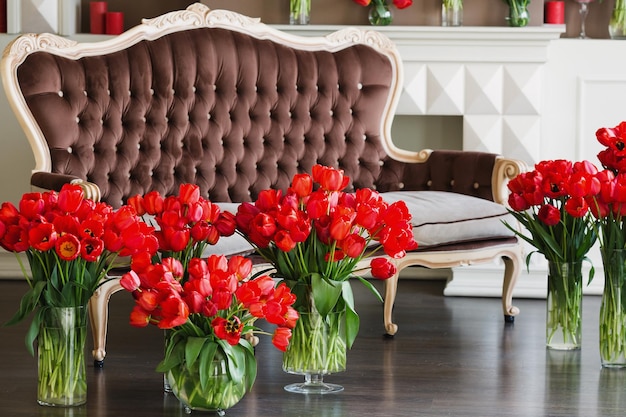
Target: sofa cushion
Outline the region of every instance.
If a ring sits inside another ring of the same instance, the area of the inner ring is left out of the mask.
[[[390,203],[400,200],[405,202],[412,216],[414,237],[418,244],[420,249],[430,247],[460,243],[471,241],[511,237],[515,235],[502,223],[516,224],[516,221],[503,205],[484,199],[451,192],[429,191],[404,191],[402,192],[390,192],[381,194],[384,200]]]

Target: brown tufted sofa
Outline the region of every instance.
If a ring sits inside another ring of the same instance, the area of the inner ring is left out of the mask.
[[[392,200],[405,199],[413,212],[418,250],[395,262],[401,270],[410,265],[443,268],[502,259],[504,267],[503,312],[509,322],[519,311],[510,304],[513,287],[521,267],[521,244],[501,223],[507,218],[505,181],[525,169],[522,163],[490,153],[428,150],[417,153],[396,148],[390,139],[390,129],[402,84],[401,60],[395,46],[378,32],[347,28],[323,38],[298,37],[283,33],[245,16],[196,4],[183,11],[174,12],[149,20],[119,36],[101,42],[79,43],[50,34],[29,34],[18,37],[4,52],[1,77],[9,100],[36,156],[31,182],[34,189],[59,189],[67,181],[81,184],[90,198],[104,200],[118,208],[128,197],[155,189],[165,195],[175,193],[182,182],[199,184],[202,194],[232,210],[238,202],[254,200],[259,191],[271,187],[285,189],[294,173],[309,170],[316,163],[341,167],[352,178],[351,188],[372,187]],[[119,289],[119,279],[109,279],[91,301],[91,317],[94,334],[94,359],[104,360],[109,296]],[[393,336],[398,328],[391,320],[398,279],[397,275],[386,282],[384,316],[386,333]],[[234,236],[211,248],[214,252],[231,254],[251,251],[246,242]]]

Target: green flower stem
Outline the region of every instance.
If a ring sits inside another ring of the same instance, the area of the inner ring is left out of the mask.
[[[294,22],[300,22],[302,19],[302,15],[305,15],[307,17],[306,19],[308,22],[308,16],[310,16],[311,6],[311,0],[290,0],[290,20]]]
[[[546,329],[546,339],[548,347],[559,349],[574,349],[580,347],[582,286],[582,263],[555,263],[551,262],[548,280],[548,297]]]
[[[456,11],[458,10],[462,10],[463,8],[463,1],[461,0],[442,0],[442,5],[448,10]]]
[[[609,31],[612,37],[618,38],[622,38],[626,36],[626,0],[616,0],[614,7],[612,11],[609,23]]]
[[[624,287],[625,261],[626,254],[624,250],[601,251],[605,270],[605,281],[599,320],[599,333],[600,353],[603,366],[626,366],[626,317],[625,304],[626,291]]]
[[[325,319],[317,313],[302,313],[293,331],[289,346],[283,357],[283,369],[287,372],[301,374],[326,374],[339,372],[346,369],[346,349],[345,332],[341,331],[341,323],[344,313],[330,313]]]
[[[508,21],[510,26],[515,27],[522,27],[527,26],[529,22],[528,5],[528,0],[506,0],[509,6],[509,12]]]
[[[86,335],[86,323],[81,319],[67,315],[67,322],[54,323],[54,327],[43,325],[38,336],[38,401],[43,404],[66,406],[83,404],[86,400],[87,387],[84,350]]]

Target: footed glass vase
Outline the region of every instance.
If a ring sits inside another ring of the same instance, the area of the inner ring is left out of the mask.
[[[83,306],[77,307],[44,307],[37,339],[38,373],[38,389],[37,400],[40,405],[65,407],[82,405],[86,403],[87,395],[87,385],[85,359],[84,353],[87,329],[87,309]]]
[[[203,363],[204,355],[208,355],[205,350],[198,354],[198,359],[193,363],[184,362],[168,371],[167,378],[172,391],[182,404],[188,415],[192,410],[212,412],[223,417],[226,410],[238,403],[251,388],[256,378],[256,360],[253,354],[240,345],[228,347],[231,352],[227,353],[213,342],[207,342],[205,346],[206,350],[215,352],[213,358],[207,363]],[[186,344],[188,349],[193,345],[197,346],[197,340],[202,338],[188,338],[196,340]],[[206,347],[212,343],[214,347]]]
[[[346,367],[347,348],[344,325],[345,317],[345,311],[339,312],[331,312],[325,317],[315,312],[300,312],[300,317],[292,333],[292,337],[286,351],[283,355],[283,368],[285,372],[304,376],[304,382],[291,384],[284,387],[287,392],[310,394],[324,394],[338,392],[344,390],[341,385],[325,383],[323,379],[325,375],[345,371]]]
[[[581,349],[581,329],[582,291],[582,262],[549,262],[546,322],[546,345],[548,349],[565,350]]]
[[[602,367],[626,367],[626,290],[625,286],[626,266],[626,250],[602,250],[605,280],[599,319],[599,343]]]

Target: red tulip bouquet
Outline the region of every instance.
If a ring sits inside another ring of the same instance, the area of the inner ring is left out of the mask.
[[[162,262],[135,269],[123,276],[121,283],[124,288],[132,292],[136,303],[131,313],[130,324],[139,328],[151,324],[163,329],[172,329],[166,343],[165,359],[158,365],[158,371],[167,373],[169,382],[175,395],[190,409],[223,410],[237,403],[252,386],[256,376],[256,362],[252,346],[242,335],[265,332],[253,325],[257,319],[263,319],[276,326],[271,341],[280,350],[285,351],[299,314],[292,307],[295,297],[284,283],[276,287],[271,277],[265,276],[249,279],[253,263],[248,259],[238,256],[230,257],[212,255],[208,259],[190,258],[186,272],[181,262],[174,258],[165,258]]]
[[[598,193],[600,184],[596,176],[597,170],[594,165],[587,161],[574,163],[564,160],[540,161],[533,171],[522,173],[508,183],[510,212],[530,234],[530,236],[511,225],[506,225],[515,233],[535,248],[536,252],[543,254],[549,262],[547,343],[549,347],[565,346],[571,342],[576,348],[580,344],[580,301],[582,297],[582,261],[588,260],[587,255],[597,238],[596,230],[588,201]],[[589,280],[593,278],[593,265],[590,271]],[[531,252],[527,258],[527,265],[530,261]]]
[[[139,251],[148,253],[156,251],[157,243],[151,228],[141,221],[132,208],[124,206],[117,210],[102,202],[97,203],[85,198],[81,187],[77,185],[64,185],[60,192],[35,192],[24,194],[17,209],[11,202],[4,202],[0,209],[0,245],[8,251],[15,252],[29,287],[17,312],[8,324],[18,323],[34,311],[34,317],[26,336],[26,348],[34,354],[33,343],[38,338],[40,370],[39,402],[60,405],[75,405],[76,395],[84,400],[86,380],[73,375],[73,365],[84,368],[84,346],[87,303],[113,266],[117,256],[135,256]],[[67,334],[74,334],[74,327],[82,329],[75,335],[77,339],[71,364],[64,362]],[[31,270],[25,268],[21,260],[20,253],[25,253]],[[75,318],[72,312],[77,309],[81,312]]]
[[[286,370],[322,370],[326,373],[345,368],[345,350],[351,346],[358,332],[359,323],[349,279],[355,276],[382,301],[380,295],[372,284],[358,275],[357,265],[362,259],[375,256],[377,252],[385,252],[370,262],[371,273],[375,278],[386,279],[396,274],[396,268],[387,258],[400,258],[418,245],[413,238],[411,217],[404,202],[386,203],[379,194],[369,189],[362,189],[353,193],[341,192],[349,183],[349,178],[337,169],[316,165],[311,174],[296,174],[289,189],[284,193],[278,190],[265,190],[260,193],[256,202],[240,204],[236,215],[237,231],[251,243],[262,257],[274,267],[276,277],[282,280],[298,296],[294,306],[301,314],[283,364]],[[321,331],[320,321],[332,327],[327,333]],[[316,351],[317,347],[328,352]]]
[[[354,2],[362,6],[371,6],[369,14],[369,20],[371,24],[380,26],[385,25],[389,25],[392,21],[393,16],[388,6],[387,0],[354,0]],[[407,8],[413,4],[413,0],[392,0],[392,4],[398,9],[402,9]]]
[[[137,195],[129,198],[128,202],[145,221],[155,227],[155,235],[158,240],[158,248],[161,258],[173,257],[181,262],[185,271],[191,258],[201,258],[207,246],[216,244],[221,236],[229,236],[235,233],[235,226],[234,215],[228,211],[222,212],[219,206],[200,196],[199,186],[192,184],[181,184],[178,195],[164,197],[157,191],[148,192],[145,196]],[[147,252],[143,258],[136,258],[135,262],[151,263]]]
[[[598,158],[605,169],[597,174],[602,189],[590,203],[592,211],[597,220],[599,231],[600,250],[603,262],[605,282],[600,314],[600,352],[603,366],[626,366],[626,307],[623,298],[626,293],[626,283],[624,282],[626,257],[626,121],[612,128],[600,128],[596,133],[597,140],[606,148],[598,153]]]

